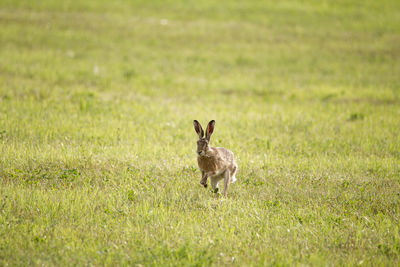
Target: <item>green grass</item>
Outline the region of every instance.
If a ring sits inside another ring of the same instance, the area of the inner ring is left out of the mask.
[[[0,265],[37,265],[238,266],[293,265],[398,266],[400,261],[400,5],[398,1],[191,1],[27,1],[1,0],[0,5]],[[201,187],[195,152],[197,137],[192,124],[194,118],[205,124],[212,119],[217,120],[212,145],[227,147],[235,153],[239,167],[238,182],[232,185],[226,200]]]

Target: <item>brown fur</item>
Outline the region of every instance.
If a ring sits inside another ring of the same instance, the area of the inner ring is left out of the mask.
[[[237,170],[237,165],[234,159],[234,154],[230,150],[220,147],[213,147],[209,145],[210,137],[214,129],[215,121],[210,121],[207,127],[206,138],[203,137],[204,134],[201,125],[196,121],[194,121],[195,131],[199,134],[199,139],[197,142],[198,161],[198,165],[202,173],[202,178],[200,182],[204,187],[207,187],[207,179],[210,178],[212,187],[216,192],[218,189],[218,182],[224,178],[224,195],[226,198],[228,189],[230,183],[236,181],[231,179],[235,179],[235,174]]]

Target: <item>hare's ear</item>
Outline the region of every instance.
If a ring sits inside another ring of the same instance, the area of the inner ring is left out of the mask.
[[[209,122],[207,126],[206,133],[206,139],[209,141],[212,134],[214,130],[215,122],[214,120],[213,120]]]
[[[203,138],[204,134],[203,128],[202,127],[198,121],[196,120],[193,121],[194,127],[194,128],[199,137],[199,138]]]

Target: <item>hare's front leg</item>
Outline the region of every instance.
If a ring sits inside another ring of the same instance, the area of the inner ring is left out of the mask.
[[[227,197],[227,193],[230,182],[230,172],[228,168],[224,173],[223,176],[224,174],[224,197]]]
[[[202,179],[200,183],[201,184],[205,187],[207,187],[207,180],[209,177],[213,177],[216,173],[215,171],[211,171],[206,173],[202,171]]]
[[[202,177],[200,183],[201,184],[206,188],[207,186],[207,176],[205,172],[203,171],[201,171],[202,175]]]

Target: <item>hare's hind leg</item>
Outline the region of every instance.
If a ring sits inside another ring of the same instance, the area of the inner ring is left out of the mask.
[[[224,172],[223,176],[224,174],[224,197],[227,197],[227,194],[230,182],[231,174],[230,170],[228,169]]]
[[[214,176],[210,178],[212,188],[214,192],[214,193],[218,193],[219,187],[218,189],[218,184],[221,179],[222,179],[221,175],[217,176]]]
[[[236,182],[236,178],[235,175],[237,171],[238,167],[237,167],[236,163],[235,163],[232,168],[231,173],[231,181],[229,182],[233,183]]]

